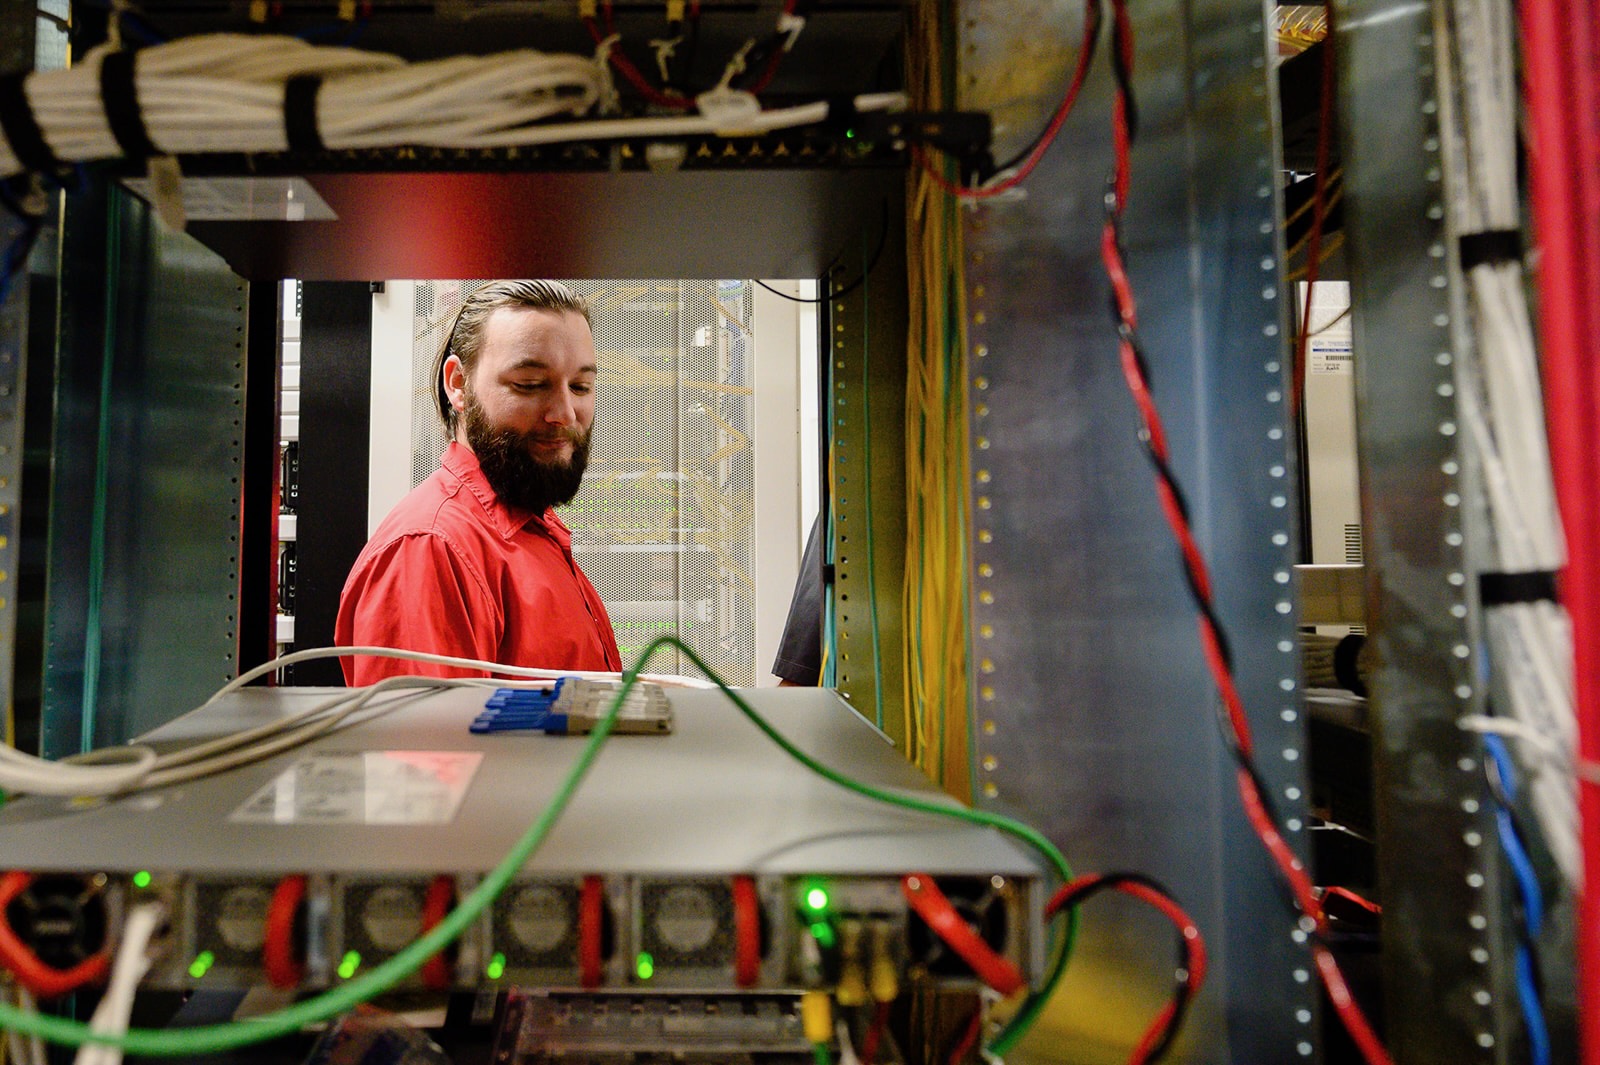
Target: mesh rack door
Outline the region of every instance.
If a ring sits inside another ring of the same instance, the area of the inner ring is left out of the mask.
[[[751,381],[753,286],[749,281],[583,281],[567,282],[590,302],[599,368],[595,425],[589,466],[579,496],[559,512],[573,532],[575,555],[605,602],[626,664],[658,636],[673,635],[685,642],[730,684],[754,684],[754,587],[751,569],[753,524],[753,393]],[[463,299],[483,282],[465,281],[418,282],[416,293],[413,368],[413,484],[435,470],[447,442],[434,401],[434,363]],[[653,672],[699,672],[671,648],[658,652],[648,667]]]

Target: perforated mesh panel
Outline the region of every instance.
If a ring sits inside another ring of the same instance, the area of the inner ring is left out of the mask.
[[[571,281],[570,286],[590,301],[599,367],[595,425],[589,467],[580,495],[559,513],[573,531],[577,559],[606,604],[625,663],[660,635],[676,635],[732,684],[754,684],[754,588],[751,570],[753,519],[752,389],[751,380],[753,286],[748,281]],[[447,441],[434,404],[433,363],[461,301],[482,282],[443,281],[417,283],[413,376],[413,485],[434,472]],[[697,673],[687,659],[666,650],[650,661],[651,671]]]

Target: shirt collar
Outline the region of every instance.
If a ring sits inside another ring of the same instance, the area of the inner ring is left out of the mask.
[[[547,535],[565,549],[570,548],[571,534],[553,508],[547,508],[542,515],[525,509],[510,507],[500,500],[487,480],[474,453],[458,442],[450,441],[440,465],[456,478],[482,508],[501,537],[508,540],[524,528]]]

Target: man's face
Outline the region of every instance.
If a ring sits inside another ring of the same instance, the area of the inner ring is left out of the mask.
[[[590,328],[580,313],[502,307],[485,322],[482,347],[470,378],[453,359],[446,363],[446,386],[460,414],[457,439],[473,451],[497,495],[508,505],[537,512],[570,501],[578,491],[587,461],[593,419],[596,360]]]

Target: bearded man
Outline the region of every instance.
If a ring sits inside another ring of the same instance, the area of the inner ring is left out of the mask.
[[[586,303],[563,284],[545,280],[509,280],[490,283],[467,297],[441,355],[436,378],[440,411],[452,439],[437,471],[415,488],[389,513],[360,554],[342,591],[334,638],[340,646],[385,646],[523,666],[583,670],[621,670],[613,629],[598,594],[573,560],[570,532],[552,509],[576,496],[587,461],[595,404],[596,355]],[[476,671],[360,655],[341,659],[347,683],[364,685],[401,672],[439,676],[485,675]]]

